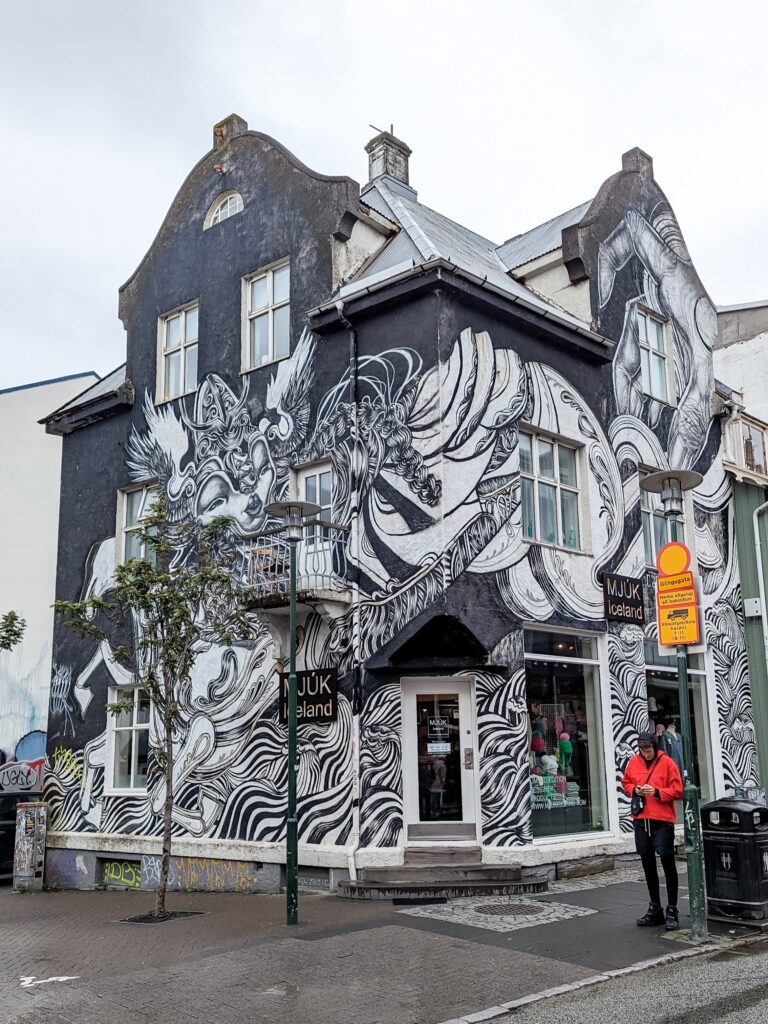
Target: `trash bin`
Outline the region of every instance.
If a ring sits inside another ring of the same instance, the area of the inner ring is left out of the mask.
[[[701,809],[707,895],[708,915],[748,921],[768,921],[768,808],[750,801],[735,799],[723,799],[703,805]]]

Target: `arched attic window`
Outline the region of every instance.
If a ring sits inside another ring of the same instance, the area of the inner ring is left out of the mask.
[[[241,212],[244,207],[242,196],[237,191],[230,191],[217,197],[209,209],[204,222],[204,230],[227,219],[232,216]]]

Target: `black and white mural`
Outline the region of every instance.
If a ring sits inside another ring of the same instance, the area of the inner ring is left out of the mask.
[[[638,469],[697,468],[706,478],[694,497],[696,544],[704,589],[707,641],[713,653],[719,735],[726,783],[751,784],[757,777],[730,496],[717,455],[720,436],[709,411],[716,312],[699,281],[671,208],[653,183],[614,214],[609,207],[592,227],[591,283],[596,327],[616,342],[610,366],[595,372],[594,391],[576,387],[552,350],[524,359],[509,338],[465,317],[442,358],[393,330],[392,343],[340,362],[336,379],[320,371],[319,338],[305,330],[290,357],[276,364],[263,394],[251,394],[248,377],[209,372],[191,396],[158,406],[149,393],[125,443],[124,468],[133,483],[158,482],[173,520],[205,523],[215,516],[230,515],[237,534],[240,579],[246,583],[251,536],[270,526],[265,505],[288,497],[295,466],[330,462],[334,478],[333,519],[354,524],[344,551],[353,605],[303,617],[299,667],[334,665],[349,674],[450,594],[458,579],[493,590],[496,623],[492,671],[475,670],[483,843],[504,847],[532,839],[525,678],[520,623],[537,623],[604,632],[602,577],[604,570],[639,577],[645,572]],[[278,651],[267,623],[255,644],[203,650],[183,699],[183,723],[177,739],[175,834],[269,842],[285,837],[286,733],[277,712]],[[335,723],[301,726],[299,756],[300,839],[305,843],[343,845],[351,841],[355,736],[359,736],[360,842],[365,848],[403,843],[402,746],[399,685],[388,678],[369,684],[358,707],[343,686]],[[75,660],[57,654],[51,715],[61,722],[60,734],[89,738],[48,751],[47,791],[53,831],[152,834],[159,833],[163,783],[151,781],[147,795],[105,796],[106,742],[104,686],[130,684],[131,674],[115,665],[106,642]],[[522,535],[520,426],[570,440],[580,451],[584,551],[532,543]],[[603,733],[613,744],[617,782],[648,718],[642,629],[609,624],[607,639],[611,717]],[[649,310],[670,324],[667,402],[651,398],[645,390],[637,310]],[[85,568],[84,593],[108,593],[118,548],[114,536],[95,537]],[[621,828],[628,829],[627,806],[620,795]]]

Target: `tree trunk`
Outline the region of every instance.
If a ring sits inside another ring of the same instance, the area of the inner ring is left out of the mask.
[[[164,808],[161,866],[160,876],[156,890],[153,917],[163,917],[166,913],[165,904],[171,852],[171,843],[172,813],[174,796],[173,787],[173,724],[169,721],[165,721],[165,751],[166,761],[165,770],[166,792]]]

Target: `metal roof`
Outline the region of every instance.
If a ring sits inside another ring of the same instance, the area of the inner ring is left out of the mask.
[[[126,364],[122,364],[114,370],[46,417],[47,420],[58,414],[70,411],[111,393],[124,383],[126,378]]]
[[[498,290],[567,325],[591,333],[590,326],[511,278],[495,243],[421,204],[397,193],[382,180],[377,180],[365,194],[363,202],[400,226],[402,234],[407,235],[407,241],[392,242],[354,279],[341,289],[341,297],[347,297],[364,288],[372,276],[382,277],[384,271],[402,272],[405,261],[414,266],[426,264],[431,260],[443,260],[477,277],[484,279]]]
[[[497,254],[508,270],[512,270],[561,247],[563,229],[579,222],[585,215],[593,200],[588,201],[537,226],[526,232],[513,237],[497,248]]]

